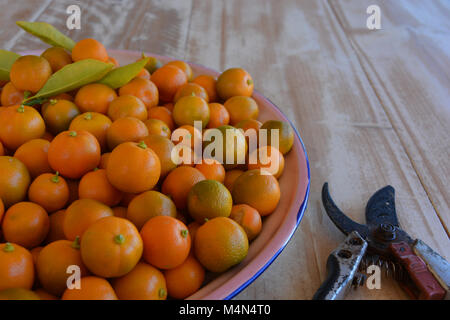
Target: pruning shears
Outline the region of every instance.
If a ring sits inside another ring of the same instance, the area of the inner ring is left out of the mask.
[[[347,237],[336,250],[331,253],[327,261],[327,277],[312,299],[319,300],[328,300],[343,299],[349,288],[353,285],[361,285],[365,276],[359,272],[363,267],[372,264],[382,267],[400,283],[401,287],[414,299],[450,299],[450,263],[421,240],[411,238],[405,231],[400,228],[395,207],[395,189],[391,186],[386,186],[375,193],[367,203],[365,214],[366,218],[366,225],[356,223],[344,214],[336,205],[330,195],[327,182],[322,189],[322,202],[327,214],[339,230],[343,232]]]

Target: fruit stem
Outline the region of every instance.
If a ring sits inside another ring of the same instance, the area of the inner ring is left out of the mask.
[[[52,182],[55,183],[59,183],[60,179],[59,178],[59,172],[57,171],[53,177],[51,179]]]
[[[92,120],[92,114],[90,113],[86,113],[86,115],[84,117],[85,120]]]
[[[146,149],[147,147],[147,146],[144,141],[142,141],[138,143],[138,147],[143,148],[141,149]]]
[[[24,91],[24,99],[27,99],[29,96],[30,98],[31,92],[27,90],[28,91]]]
[[[125,241],[125,237],[121,234],[119,234],[114,237],[114,241],[118,244],[123,244]]]
[[[4,247],[3,250],[5,252],[13,252],[15,249],[13,245],[11,243],[7,242]]]
[[[80,238],[81,237],[77,236],[76,237],[72,244],[72,248],[76,249],[80,249]]]
[[[77,135],[77,132],[75,131],[70,131],[69,134],[69,136],[74,137],[78,136]]]
[[[164,288],[160,288],[158,292],[158,296],[161,298],[164,298],[166,295],[166,290]]]
[[[57,99],[52,99],[49,101],[51,105],[55,105],[58,101]]]
[[[181,234],[183,238],[186,238],[188,234],[188,230],[181,230]]]
[[[247,83],[248,85],[252,85],[253,84],[253,80],[249,79],[248,78]]]
[[[20,105],[17,109],[17,112],[22,113],[26,112],[25,111],[25,109],[24,105]]]

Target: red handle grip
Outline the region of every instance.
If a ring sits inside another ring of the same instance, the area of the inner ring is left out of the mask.
[[[398,243],[394,243],[390,245],[390,250],[407,271],[411,279],[415,285],[416,290],[408,290],[415,298],[427,300],[438,300],[443,299],[446,293],[444,289],[440,285],[433,275],[428,269],[424,261],[418,256],[414,254],[410,246],[405,242],[400,242]]]

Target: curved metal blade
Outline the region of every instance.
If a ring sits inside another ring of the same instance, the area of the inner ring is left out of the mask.
[[[395,206],[395,189],[391,186],[386,186],[375,193],[370,199],[367,204],[366,209],[366,221],[368,226],[377,226],[381,224],[390,224],[396,227],[399,227],[399,223],[397,218]]]
[[[363,238],[367,238],[369,232],[367,226],[359,224],[355,222],[349,218],[336,206],[331,197],[329,193],[328,186],[327,182],[323,185],[322,192],[322,201],[327,214],[336,226],[342,232],[347,235],[353,231],[357,231]]]

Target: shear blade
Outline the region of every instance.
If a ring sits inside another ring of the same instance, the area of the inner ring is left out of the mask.
[[[395,189],[391,186],[386,186],[375,193],[370,199],[367,204],[366,209],[366,219],[367,225],[372,226],[377,226],[381,224],[390,224],[398,228],[399,224],[396,213],[395,204]]]
[[[366,225],[362,225],[353,221],[344,214],[336,205],[332,199],[329,193],[328,187],[328,183],[324,183],[322,190],[322,201],[326,212],[337,228],[347,235],[356,230],[365,240],[369,233],[369,231]]]

